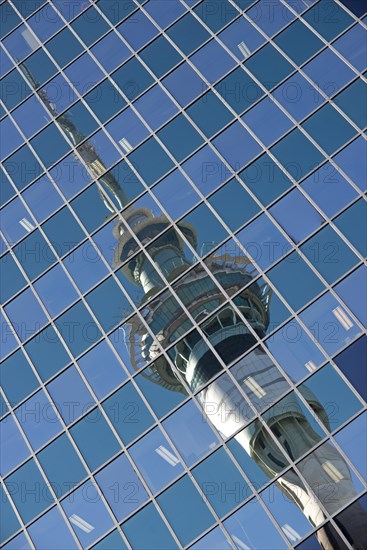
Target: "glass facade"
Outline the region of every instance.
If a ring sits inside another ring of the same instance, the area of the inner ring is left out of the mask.
[[[7,550],[124,549],[287,549],[364,550],[367,546],[366,447],[367,350],[366,283],[367,228],[366,181],[366,4],[361,0],[7,0],[0,2],[1,40],[1,421],[1,547]]]

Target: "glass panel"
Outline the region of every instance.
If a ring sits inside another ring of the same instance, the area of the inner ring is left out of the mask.
[[[187,474],[158,497],[157,501],[178,537],[182,545],[186,545],[214,523],[214,518],[190,479]]]
[[[123,524],[122,528],[133,548],[138,548],[142,550],[148,550],[153,547],[163,550],[171,550],[178,548],[177,545],[165,524],[152,503],[151,503],[124,524]],[[140,528],[143,525],[149,525],[154,526],[154,529],[145,530]]]
[[[293,125],[290,119],[284,114],[270,97],[266,97],[250,110],[245,115],[241,117],[244,122],[257,136],[263,143],[267,147],[288,131]],[[272,120],[271,124],[269,124],[269,120]]]
[[[219,37],[223,42],[240,61],[246,58],[260,46],[265,42],[265,38],[259,33],[251,23],[242,17],[240,17],[219,34]]]
[[[246,60],[245,65],[253,74],[267,89],[271,89],[279,83],[293,71],[293,67],[286,60],[272,45],[268,44],[260,50],[247,61]]]
[[[172,46],[164,36],[161,36],[143,50],[140,55],[143,60],[154,73],[158,79],[160,78],[169,71],[182,60],[182,58],[175,48]]]
[[[9,402],[14,406],[24,399],[28,395],[34,391],[39,385],[36,377],[22,350],[19,350],[1,364],[1,383],[6,396]]]
[[[351,243],[363,256],[367,256],[367,237],[365,233],[360,231],[359,228],[365,226],[367,217],[367,203],[362,199],[360,199],[339,216],[335,219],[334,223],[343,233]]]
[[[4,308],[10,320],[15,331],[22,342],[38,331],[48,322],[44,312],[32,291],[30,287],[19,295]]]
[[[367,156],[366,152],[367,144],[365,139],[361,136],[360,136],[334,157],[334,160],[339,167],[343,170],[362,191],[367,190],[367,179],[366,175],[367,171]]]
[[[203,456],[218,445],[218,440],[217,438],[202,414],[192,401],[190,401],[182,407],[166,420],[162,424],[175,445],[187,464],[191,465],[196,462]]]
[[[34,338],[25,345],[25,348],[31,360],[42,380],[45,381],[57,373],[70,362],[70,358],[60,340],[53,327],[49,325]]]
[[[30,451],[12,415],[9,415],[0,422],[0,434],[2,443],[0,451],[0,457],[1,475],[5,476],[28,457],[30,456]]]
[[[275,43],[282,48],[285,53],[299,66],[312,56],[323,47],[323,42],[299,20],[298,20],[293,23],[284,31],[277,36],[274,40]]]
[[[271,548],[275,550],[283,549],[287,548],[287,544],[282,538],[258,501],[253,499],[224,522],[225,527],[229,533],[234,543],[237,548]],[[258,529],[261,523],[262,528]]]
[[[212,141],[215,146],[235,171],[239,170],[243,166],[252,160],[257,154],[261,152],[261,147],[254,139],[246,129],[241,125],[239,121],[237,121],[225,130],[217,137]]]
[[[70,432],[74,440],[82,454],[88,466],[92,471],[98,468],[121,450],[121,447],[106,421],[99,408],[96,408],[71,428]]]
[[[225,450],[221,448],[201,463],[200,465],[193,469],[193,474],[200,486],[205,496],[213,507],[217,514],[221,517],[252,495],[252,491],[242,476],[238,469],[229,457]]]
[[[41,465],[46,474],[53,489],[58,498],[60,498],[67,493],[76,485],[87,476],[87,472],[67,435],[64,434],[54,441],[37,455]]]
[[[29,527],[28,531],[35,546],[39,548],[47,548],[51,550],[75,550],[76,542],[58,508],[54,507],[48,512]]]
[[[10,298],[15,294],[23,287],[28,283],[26,281],[10,253],[3,256],[0,261],[1,271],[1,279],[2,283],[0,289],[0,297],[2,303],[6,302]]]
[[[192,14],[188,13],[170,28],[167,33],[168,35],[183,52],[187,56],[200,46],[205,41],[210,37],[209,33],[204,28]]]
[[[125,444],[128,444],[146,430],[153,424],[154,420],[144,402],[132,383],[129,382],[105,401],[103,403],[103,408],[117,432]]]
[[[75,367],[71,366],[60,375],[48,384],[47,388],[51,396],[53,401],[64,421],[67,425],[72,423],[87,411],[95,404],[92,396]]]
[[[56,411],[54,407],[43,390],[34,395],[14,411],[18,420],[28,440],[35,451],[41,447],[47,442],[55,436],[62,430],[62,426],[57,417]]]
[[[184,471],[184,469],[171,445],[158,427],[147,434],[129,449],[130,454],[152,492],[156,493],[170,483]]]
[[[126,456],[123,454],[116,459],[98,473],[95,478],[119,522],[129,515],[144,503],[149,498],[142,484]]]
[[[214,40],[212,40],[191,57],[191,60],[197,68],[211,84],[215,82],[235,66],[235,62],[218,42]],[[211,62],[212,58],[216,59],[216,63]]]
[[[304,15],[304,19],[309,22],[318,33],[319,33],[329,42],[343,31],[347,27],[351,24],[354,20],[343,8],[332,0],[324,0],[313,7]]]
[[[354,314],[361,322],[365,326],[367,326],[367,315],[364,307],[367,297],[366,272],[366,266],[362,265],[334,288],[337,293]]]
[[[13,500],[24,523],[27,523],[42,512],[52,504],[54,500],[44,479],[38,467],[32,458],[6,479],[5,484]],[[22,490],[18,490],[21,486]]]
[[[187,112],[191,118],[200,129],[208,138],[217,132],[231,121],[233,117],[231,113],[228,110],[212,91],[209,91],[197,100],[193,105],[188,108]]]
[[[99,538],[107,531],[113,527],[113,521],[104,504],[95,486],[92,482],[88,481],[67,498],[63,500],[61,504],[71,524],[73,529],[83,547],[89,546]]]
[[[101,333],[95,322],[82,302],[79,302],[73,306],[65,313],[60,316],[56,321],[56,325],[64,339],[72,354],[76,357],[101,338]]]
[[[367,338],[364,336],[351,345],[334,359],[335,363],[364,399],[367,400]]]

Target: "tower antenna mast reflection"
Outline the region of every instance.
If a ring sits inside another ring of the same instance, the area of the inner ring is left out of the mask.
[[[293,468],[282,474],[287,465],[282,448],[292,461],[304,455],[321,440],[298,405],[293,392],[288,393],[289,386],[267,354],[260,348],[242,358],[238,364],[239,382],[243,394],[222,376],[209,383],[216,374],[223,370],[220,362],[196,331],[190,332],[174,346],[174,358],[172,362],[156,360],[161,353],[156,341],[164,348],[176,341],[179,334],[188,332],[184,325],[187,318],[182,309],[175,309],[171,296],[164,292],[154,298],[164,287],[159,271],[169,283],[192,267],[192,262],[186,257],[184,240],[165,215],[156,216],[149,208],[126,207],[128,200],[120,184],[106,168],[95,148],[83,135],[66,114],[60,116],[44,91],[40,89],[24,63],[23,70],[42,102],[74,145],[87,168],[103,187],[104,192],[98,187],[99,194],[109,212],[122,211],[123,222],[119,220],[113,232],[117,240],[114,261],[116,267],[122,264],[121,270],[128,280],[143,288],[144,320],[156,336],[155,340],[136,316],[131,323],[125,339],[129,347],[131,362],[138,371],[142,356],[152,363],[148,377],[152,382],[173,391],[186,392],[181,382],[182,377],[193,392],[203,388],[197,395],[208,419],[225,438],[232,436],[241,424],[246,426],[233,437],[270,479],[277,475],[277,485],[302,511],[313,526],[321,525],[326,519],[323,506],[331,515],[356,497],[351,474],[346,462],[331,444],[326,443],[296,466],[314,492],[302,480]],[[243,253],[234,255],[228,252],[218,256],[212,255],[206,262],[208,268],[229,296],[246,287],[237,297],[236,304],[243,318],[229,304],[207,318],[207,313],[221,303],[222,293],[205,270],[200,265],[175,284],[175,292],[184,302],[190,314],[200,325],[206,339],[227,364],[244,355],[256,342],[253,331],[261,338],[265,335],[269,322],[269,308],[271,293],[268,286],[254,281],[250,262]],[[354,549],[367,549],[366,516],[362,508],[355,507],[340,528]],[[320,544],[326,550],[341,550],[346,546],[334,528],[328,522],[315,533]],[[287,395],[262,415],[264,422],[250,422],[244,413],[246,401],[244,395],[257,410],[263,408],[263,397]],[[313,393],[305,387],[302,395],[325,426],[329,426],[327,414]],[[198,244],[194,226],[178,221],[177,226],[194,250]],[[152,262],[138,248],[137,242],[149,243],[149,252]],[[265,427],[265,423],[278,441],[278,446]],[[337,498],[327,499],[332,487]]]

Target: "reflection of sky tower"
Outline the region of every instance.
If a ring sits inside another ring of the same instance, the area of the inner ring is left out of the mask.
[[[164,215],[156,216],[147,208],[128,207],[122,215],[130,230],[120,221],[113,231],[118,242],[115,253],[115,265],[123,264],[122,271],[127,278],[144,289],[143,303],[148,303],[144,309],[145,320],[164,349],[187,331],[186,317],[171,296],[164,293],[153,298],[164,286],[156,269],[143,253],[135,254],[137,247],[135,238],[143,244],[149,243],[149,253],[155,265],[170,283],[191,266],[191,261],[185,257],[183,240],[177,231],[169,230],[170,222]],[[228,364],[243,354],[257,342],[249,327],[260,337],[264,336],[269,322],[268,310],[270,295],[268,286],[253,283],[237,296],[236,304],[246,323],[231,306],[223,307],[200,325],[207,339],[218,354]],[[174,391],[182,391],[180,376],[184,378],[193,392],[222,370],[221,364],[195,330],[174,345],[174,367],[158,361],[154,363],[152,381]],[[298,467],[312,486],[317,486],[319,499],[322,503],[333,481],[338,486],[338,500],[325,506],[331,515],[343,504],[349,502],[355,495],[351,474],[343,459],[331,445],[323,445],[318,455]],[[305,416],[295,406],[294,394],[288,394],[287,398],[262,416],[280,444],[294,460],[303,455],[320,440]],[[257,350],[241,360],[239,366],[241,389],[251,403],[260,411],[262,398],[266,395],[275,402],[279,396],[287,392],[289,387],[277,368],[264,352]],[[221,303],[221,292],[204,269],[199,267],[175,285],[175,292],[194,319],[199,323]],[[209,416],[211,423],[227,438],[239,428],[228,411],[243,410],[244,397],[236,387],[219,377],[198,395],[205,409],[206,404],[216,404],[216,413]],[[257,421],[234,436],[238,442],[270,478],[276,475],[286,466],[283,455],[262,424]],[[78,146],[78,153],[90,171],[103,185],[105,193],[99,191],[102,199],[109,211],[115,212],[114,204],[121,210],[127,203],[125,193],[116,180],[105,168],[94,147],[87,141]],[[278,478],[278,485],[287,496],[297,504],[315,527],[324,521],[325,515],[315,496],[305,485],[297,474],[292,470]],[[246,266],[247,259],[242,255],[242,263],[225,256],[213,257],[208,267],[222,287],[231,295],[250,283],[252,278]],[[132,362],[137,361],[135,342],[139,341],[138,352],[151,361],[160,353],[155,341],[141,323],[132,321],[130,337]],[[354,547],[363,549],[366,535],[363,531],[365,515],[354,512],[354,517],[347,522],[344,533]],[[345,547],[338,535],[326,526],[318,531],[318,539],[324,550],[337,550]],[[56,121],[75,146],[85,138],[66,116],[59,116]],[[303,396],[324,425],[329,425],[326,412],[311,391],[306,389]],[[178,222],[177,227],[195,250],[197,242],[195,228],[184,222]],[[37,95],[55,118],[58,114],[46,95],[41,90]],[[29,72],[25,70],[28,80],[37,87]]]

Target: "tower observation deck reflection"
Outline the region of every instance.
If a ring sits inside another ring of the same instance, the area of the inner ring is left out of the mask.
[[[187,318],[182,308],[177,309],[170,293],[165,293],[162,275],[169,284],[193,266],[191,260],[186,257],[183,235],[194,250],[197,245],[196,227],[184,222],[177,222],[180,232],[172,228],[166,215],[155,216],[151,209],[128,206],[126,196],[118,181],[108,172],[93,145],[86,140],[78,148],[78,152],[90,173],[99,180],[99,193],[108,211],[114,213],[123,210],[114,232],[117,241],[114,264],[121,267],[124,276],[144,290],[142,301],[145,325],[135,316],[130,323],[126,340],[132,363],[138,369],[141,356],[152,362],[149,377],[151,381],[173,391],[185,391],[182,381],[197,395],[208,419],[224,438],[232,436],[270,479],[277,476],[277,484],[284,494],[298,506],[313,526],[321,526],[316,535],[321,546],[328,550],[340,550],[346,547],[339,534],[326,519],[325,511],[332,515],[356,497],[351,473],[342,456],[332,444],[326,443],[297,465],[298,474],[293,468],[281,474],[288,464],[285,455],[292,461],[296,461],[322,440],[298,404],[285,379],[265,351],[260,348],[242,357],[257,342],[255,334],[263,338],[268,327],[271,293],[267,285],[257,283],[248,268],[250,263],[244,254],[234,257],[229,254],[213,255],[206,262],[206,267],[229,296],[244,288],[237,296],[236,309],[228,304],[210,316],[210,311],[223,301],[223,294],[206,270],[199,266],[175,284],[174,291],[193,318],[200,324],[205,339],[194,329],[170,348],[172,362],[158,360],[161,348],[166,348],[187,332],[184,324]],[[352,513],[344,515],[344,523],[339,526],[352,548],[367,549],[366,514],[356,504]],[[45,94],[38,92],[39,97],[75,146],[84,139],[68,116],[59,116]],[[325,427],[330,426],[327,413],[312,392],[305,387],[302,395]],[[224,370],[220,359],[228,364],[241,357],[237,367],[238,387],[219,375],[211,384],[211,379]],[[279,402],[261,414],[263,421],[250,422],[246,415],[246,405],[256,411],[264,409],[264,396],[271,403]],[[149,243],[150,262],[138,246]],[[27,70],[26,77],[37,87]]]

